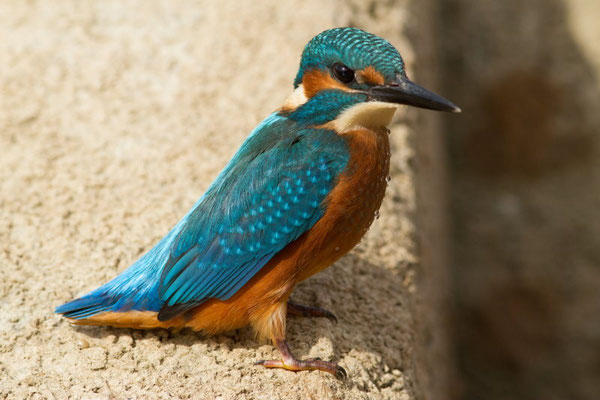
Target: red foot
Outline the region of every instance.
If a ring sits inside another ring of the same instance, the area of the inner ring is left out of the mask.
[[[297,360],[291,352],[286,340],[276,340],[276,344],[282,355],[282,360],[262,360],[257,362],[256,365],[261,365],[267,368],[280,368],[292,371],[315,370],[319,370],[330,373],[337,377],[339,379],[345,379],[347,376],[345,369],[332,362],[323,361],[318,359]]]

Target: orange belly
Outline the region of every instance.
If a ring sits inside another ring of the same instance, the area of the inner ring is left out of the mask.
[[[308,231],[278,254],[236,294],[226,301],[212,299],[180,316],[167,321],[157,321],[156,312],[145,311],[111,312],[99,314],[83,320],[72,320],[74,324],[103,325],[144,329],[159,328],[180,328],[187,327],[213,334],[242,327],[251,324],[260,336],[270,336],[274,318],[286,318],[276,314],[281,312],[281,304],[286,302],[296,284],[329,266],[357,244],[373,221],[382,201],[387,184],[386,179],[389,173],[389,140],[385,129],[377,132],[364,129],[344,134],[350,148],[350,161],[338,183],[326,199],[326,211],[323,217]]]

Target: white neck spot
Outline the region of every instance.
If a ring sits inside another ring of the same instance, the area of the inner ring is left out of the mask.
[[[370,130],[384,128],[390,124],[395,112],[400,106],[394,103],[378,102],[365,102],[353,106],[341,113],[337,118],[330,122],[338,133],[343,133],[361,128],[372,129]]]
[[[294,110],[308,101],[302,84],[300,84],[288,97],[284,103],[282,108],[286,109],[290,109]]]

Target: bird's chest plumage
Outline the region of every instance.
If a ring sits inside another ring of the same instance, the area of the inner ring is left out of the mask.
[[[376,217],[384,196],[389,174],[390,151],[387,130],[383,129],[377,131],[362,129],[345,133],[344,137],[347,141],[350,154],[350,158],[347,166],[340,176],[337,184],[328,196],[325,202],[325,214],[309,232],[310,240],[310,247],[314,249],[300,268],[300,281],[325,268],[344,254],[352,249],[362,238]]]
[[[339,183],[328,198],[328,209],[337,210],[335,218],[340,227],[334,231],[362,237],[373,221],[381,205],[385,192],[389,170],[390,152],[388,136],[385,130],[377,132],[369,130],[360,130],[347,134],[351,155],[348,166],[341,176]]]

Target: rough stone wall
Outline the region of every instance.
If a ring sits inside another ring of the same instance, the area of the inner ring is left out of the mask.
[[[411,137],[415,152],[415,171],[416,211],[415,216],[417,231],[418,252],[420,259],[417,271],[418,291],[415,296],[415,307],[417,355],[417,379],[424,399],[451,399],[455,380],[453,356],[449,340],[449,326],[452,309],[450,299],[452,298],[449,269],[450,265],[450,251],[448,234],[447,159],[441,113],[423,111],[411,114],[414,118],[411,122],[415,128],[415,134]],[[442,60],[437,33],[439,3],[429,1],[419,1],[411,4],[411,19],[407,24],[407,33],[418,57],[412,79],[426,87],[445,96],[440,76]],[[455,114],[454,118],[462,117]]]
[[[288,338],[297,356],[337,360],[351,376],[345,383],[319,372],[293,373],[254,366],[256,360],[279,356],[270,344],[257,343],[248,328],[210,339],[192,332],[138,331],[108,328],[73,328],[53,312],[54,307],[111,279],[157,242],[193,204],[257,123],[280,105],[290,91],[302,47],[315,34],[332,26],[356,25],[386,37],[404,53],[411,71],[415,56],[404,34],[413,1],[278,1],[234,2],[90,1],[63,0],[50,2],[0,2],[0,345],[0,398],[79,398],[334,399],[406,399],[423,397],[422,383],[429,372],[417,372],[414,294],[420,292],[414,278],[420,267],[414,240],[413,146],[408,139],[422,124],[411,110],[400,115],[411,123],[396,124],[392,131],[392,178],[381,214],[360,247],[327,270],[300,286],[293,295],[294,300],[330,308],[340,319],[336,326],[325,320],[289,319]]]
[[[445,54],[443,81],[449,95],[463,107],[462,118],[447,120],[451,154],[455,260],[453,272],[458,310],[455,320],[464,399],[596,399],[600,390],[600,299],[600,139],[600,24],[600,3],[593,0],[478,1],[448,0],[441,10],[439,32]]]

